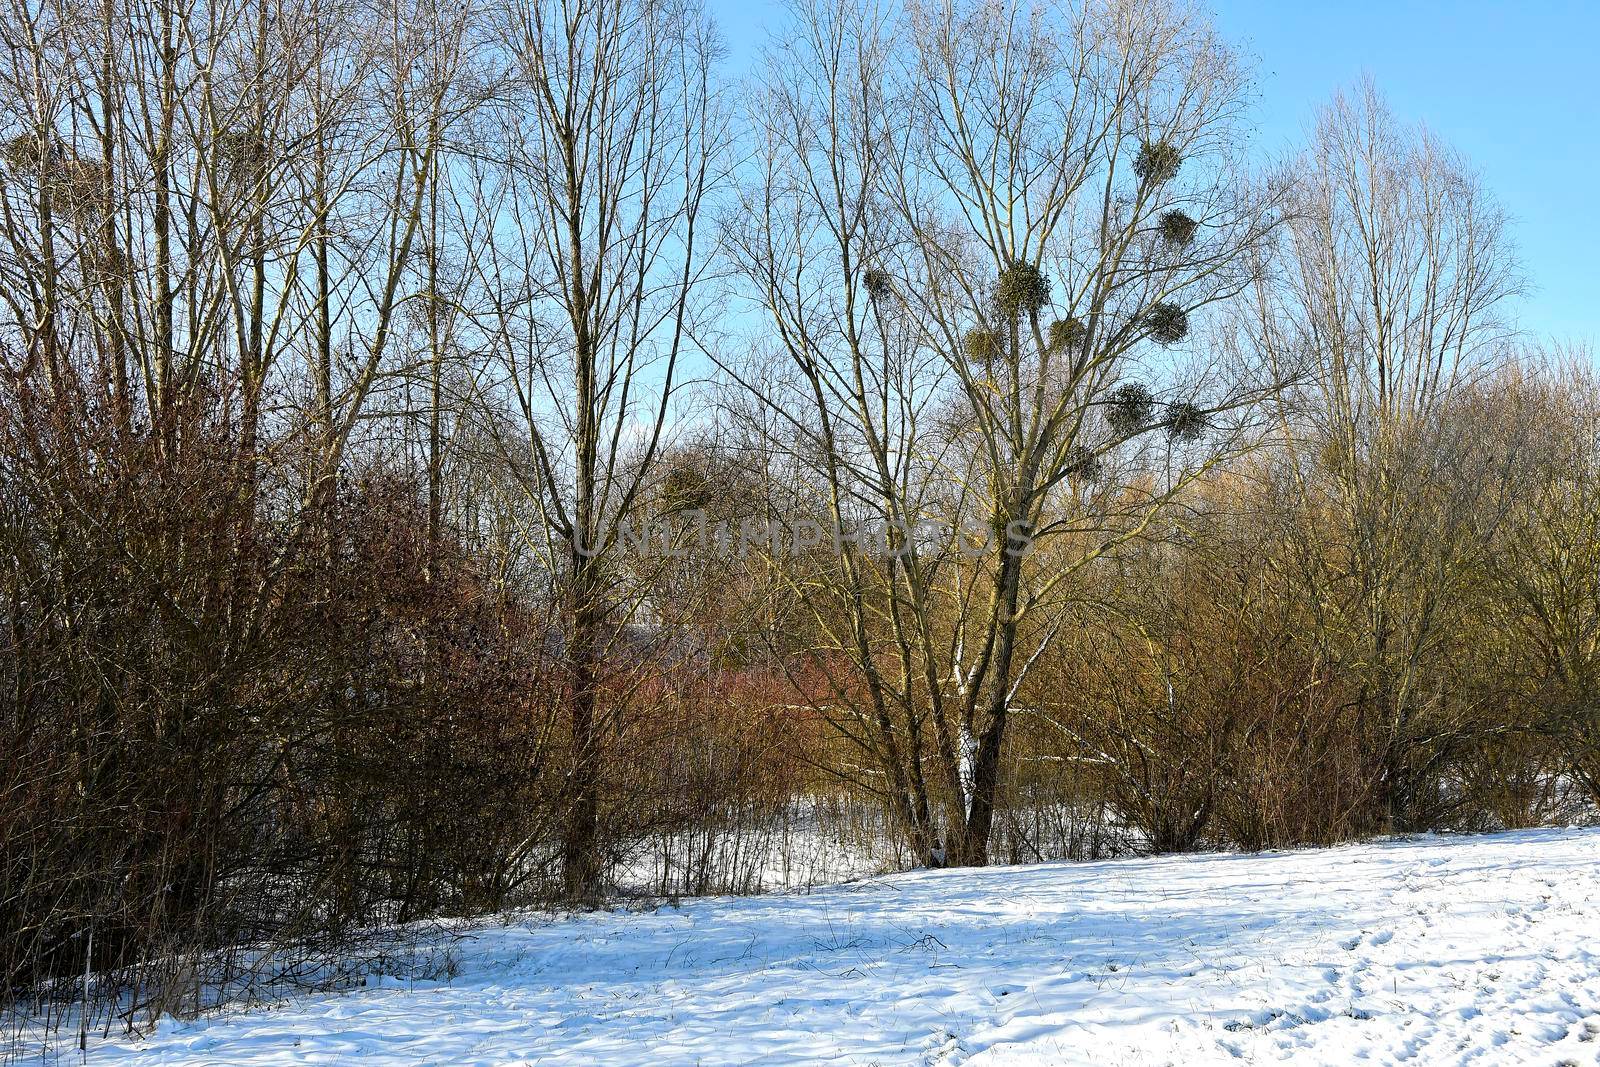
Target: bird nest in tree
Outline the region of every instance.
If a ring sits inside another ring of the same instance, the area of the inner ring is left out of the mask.
[[[1154,404],[1154,399],[1149,389],[1141,383],[1128,382],[1111,391],[1106,400],[1107,407],[1106,418],[1113,430],[1122,435],[1132,434],[1150,422]]]
[[[704,511],[714,502],[714,491],[711,479],[704,471],[684,463],[679,463],[671,467],[665,474],[660,491],[661,509],[664,513],[679,513],[687,511]]]
[[[423,289],[412,295],[405,303],[405,312],[408,320],[413,327],[420,332],[428,332],[435,329],[443,329],[449,322],[455,310],[455,304],[448,293],[427,289]]]
[[[892,288],[889,276],[883,271],[875,269],[870,269],[864,272],[863,283],[870,297],[876,301],[885,298],[891,294]]]
[[[1177,402],[1168,405],[1165,414],[1165,421],[1169,438],[1182,441],[1194,441],[1209,427],[1209,420],[1206,412],[1191,402]]]
[[[92,222],[110,214],[113,206],[111,172],[103,161],[79,157],[65,144],[53,142],[43,144],[33,135],[21,135],[0,146],[0,158],[15,172],[30,174],[47,190],[57,210],[63,215],[79,223]]]
[[[269,147],[265,138],[259,131],[246,128],[222,130],[215,135],[214,144],[219,164],[231,177],[244,181],[254,181],[264,170],[269,160]]]
[[[1087,335],[1087,329],[1081,321],[1074,316],[1051,323],[1049,328],[1048,341],[1051,349],[1057,352],[1072,351],[1081,347]]]
[[[1198,223],[1181,210],[1168,210],[1159,217],[1158,226],[1162,237],[1169,245],[1181,247],[1191,243],[1198,228]]]
[[[963,340],[963,351],[969,361],[975,364],[989,364],[1000,356],[1002,345],[999,335],[995,331],[979,327],[968,331]]]
[[[42,151],[38,139],[31,135],[23,134],[10,139],[0,146],[0,159],[13,169],[36,174],[41,168],[46,153]]]
[[[1187,313],[1177,305],[1167,302],[1156,302],[1146,312],[1144,318],[1146,330],[1151,339],[1162,345],[1172,345],[1181,341],[1188,335],[1189,327]]]
[[[1013,319],[1020,314],[1035,314],[1049,302],[1051,282],[1035,265],[1022,261],[1014,261],[999,273],[994,301],[1002,316]]]
[[[52,195],[69,217],[81,222],[104,218],[112,212],[111,182],[109,168],[101,161],[75,158],[59,159],[52,163],[45,178],[51,185]]]
[[[1182,158],[1176,146],[1165,140],[1143,142],[1132,167],[1141,181],[1153,184],[1160,184],[1169,181],[1176,176],[1181,166]]]
[[[85,262],[88,278],[103,283],[118,282],[126,279],[129,275],[130,262],[126,253],[112,242],[101,242],[99,247],[86,249]]]

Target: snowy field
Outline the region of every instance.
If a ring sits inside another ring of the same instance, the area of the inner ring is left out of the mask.
[[[645,913],[542,917],[479,930],[457,944],[460,973],[448,983],[398,983],[183,1023],[168,1020],[148,1041],[94,1044],[89,1064],[547,1064],[1177,1064],[1244,1063],[1597,1064],[1600,1051],[1600,829],[1406,840],[1294,853],[1199,856],[904,874],[802,894],[700,900]]]

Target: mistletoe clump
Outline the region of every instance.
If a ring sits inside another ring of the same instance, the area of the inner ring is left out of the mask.
[[[1051,323],[1048,334],[1048,341],[1051,349],[1056,352],[1071,351],[1080,348],[1087,334],[1087,329],[1081,321],[1074,316]]]
[[[1157,302],[1148,309],[1144,317],[1146,328],[1151,339],[1162,345],[1171,345],[1180,342],[1188,335],[1189,327],[1187,313],[1180,307],[1169,302]]]
[[[968,331],[963,340],[963,350],[968,360],[973,363],[986,365],[992,363],[1000,352],[1000,339],[994,331],[980,327]]]
[[[1085,482],[1096,480],[1102,471],[1102,464],[1099,456],[1094,450],[1082,445],[1073,445],[1065,457],[1065,471],[1069,477]]]
[[[1051,282],[1034,264],[1016,260],[1000,272],[997,283],[995,301],[1000,314],[1008,318],[1015,318],[1021,314],[1035,314],[1049,302]]]
[[[1181,156],[1176,146],[1165,140],[1143,142],[1133,165],[1135,173],[1141,181],[1154,185],[1168,182],[1177,175],[1182,163]]]
[[[1191,402],[1177,402],[1168,405],[1165,415],[1168,438],[1180,441],[1194,441],[1209,427],[1209,420],[1206,412]]]
[[[1154,398],[1146,386],[1137,382],[1128,382],[1111,391],[1106,400],[1107,408],[1106,418],[1112,429],[1120,435],[1128,435],[1138,430],[1150,422],[1154,405]]]
[[[1187,245],[1192,241],[1198,228],[1198,222],[1181,210],[1170,210],[1163,213],[1158,220],[1158,226],[1163,240],[1171,246],[1180,247]]]

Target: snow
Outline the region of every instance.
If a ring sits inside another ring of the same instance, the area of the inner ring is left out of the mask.
[[[889,831],[875,820],[858,818],[854,825],[840,818],[829,820],[807,805],[799,804],[767,826],[741,833],[699,834],[654,837],[608,875],[632,894],[665,896],[700,884],[696,874],[713,871],[729,892],[811,888],[883,873],[882,856],[890,844]]]
[[[688,901],[679,908],[542,917],[475,929],[455,947],[460,972],[447,983],[388,979],[349,994],[301,997],[271,1010],[235,1011],[183,1024],[168,1019],[151,1039],[91,1044],[90,1064],[653,1064],[1201,1064],[1246,1062],[1590,1065],[1600,1054],[1600,829],[1572,829],[1386,841],[1317,851],[1208,855],[901,874],[803,893]]]

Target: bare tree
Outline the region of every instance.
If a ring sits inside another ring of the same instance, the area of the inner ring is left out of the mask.
[[[1291,233],[1286,303],[1278,326],[1262,331],[1278,346],[1313,355],[1320,365],[1314,386],[1300,396],[1295,425],[1309,428],[1312,446],[1295,449],[1294,479],[1308,522],[1299,568],[1330,656],[1363,674],[1356,700],[1360,732],[1374,739],[1379,764],[1374,803],[1395,826],[1406,827],[1460,724],[1431,711],[1451,704],[1437,693],[1438,667],[1480,541],[1472,518],[1491,481],[1471,438],[1470,420],[1446,417],[1461,394],[1497,366],[1508,334],[1503,308],[1519,284],[1506,239],[1504,216],[1461,160],[1426,132],[1406,129],[1393,118],[1369,83],[1352,98],[1339,96],[1320,118],[1305,166],[1299,207]]]
[[[1245,81],[1232,58],[1198,17],[1161,3],[1090,4],[1075,8],[945,4],[897,14],[840,4],[801,8],[758,108],[762,175],[746,192],[735,256],[795,373],[796,394],[764,388],[787,412],[815,467],[834,529],[872,519],[892,531],[881,566],[847,545],[833,598],[845,617],[825,642],[849,670],[823,702],[847,711],[841,726],[879,760],[885,794],[922,859],[984,863],[998,799],[1006,724],[1069,575],[1120,544],[1143,535],[1193,475],[1247,438],[1250,406],[1276,384],[1254,361],[1210,361],[1206,344],[1175,354],[1207,312],[1254,284],[1274,222],[1272,196],[1242,173],[1236,125]],[[959,535],[931,542],[910,532],[931,520]],[[1031,550],[1053,540],[1063,546],[1042,569]],[[974,528],[988,535],[978,553],[962,551]]]
[[[727,134],[712,78],[718,47],[712,28],[694,4],[601,0],[555,3],[534,0],[506,8],[500,46],[515,60],[506,85],[499,144],[506,154],[493,207],[496,246],[479,271],[495,321],[490,344],[500,369],[491,394],[518,418],[518,439],[504,441],[540,521],[528,534],[537,545],[567,617],[563,653],[568,669],[567,713],[571,761],[562,865],[567,896],[587,900],[597,893],[602,872],[601,762],[622,710],[603,700],[603,668],[640,598],[614,581],[619,529],[632,513],[668,431],[691,346],[690,332],[705,261],[703,216],[720,171]]]

